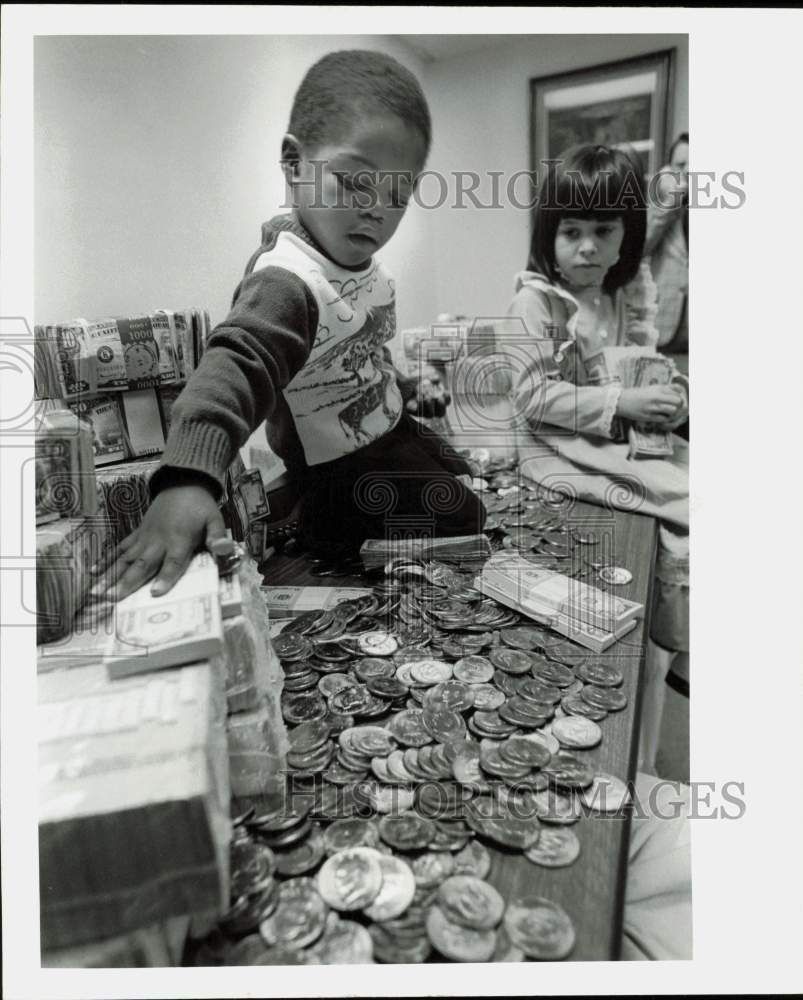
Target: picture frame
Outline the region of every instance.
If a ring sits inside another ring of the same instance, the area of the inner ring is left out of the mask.
[[[633,58],[543,77],[530,78],[531,98],[530,123],[532,171],[540,179],[545,169],[544,161],[555,158],[571,146],[582,143],[597,143],[614,146],[627,144],[639,155],[644,175],[649,177],[662,166],[671,141],[671,121],[675,50],[669,49]]]

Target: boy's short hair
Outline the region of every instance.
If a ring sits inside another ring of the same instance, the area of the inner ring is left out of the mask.
[[[646,206],[641,166],[621,149],[599,145],[574,146],[554,160],[548,161],[548,170],[541,185],[534,215],[534,227],[527,269],[538,271],[555,283],[559,282],[555,259],[555,237],[562,217],[608,220],[621,218],[625,230],[618,260],[604,277],[603,290],[612,292],[631,281],[638,273],[646,235]]]
[[[339,137],[372,106],[388,111],[419,131],[425,143],[425,154],[429,152],[431,140],[431,119],[425,96],[415,76],[395,59],[381,53],[362,50],[346,50],[331,53],[323,57],[308,70],[295,95],[288,130],[302,143],[316,144]]]

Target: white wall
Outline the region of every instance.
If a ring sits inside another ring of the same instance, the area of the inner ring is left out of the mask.
[[[450,172],[455,170],[500,171],[530,170],[529,79],[676,47],[673,135],[688,128],[688,35],[620,35],[616,36],[532,35],[493,41],[488,48],[431,62],[426,68],[424,82],[433,115],[434,139],[429,168]],[[513,275],[525,267],[530,241],[530,212],[509,206],[498,211],[469,207],[464,210],[432,210],[436,311],[488,316],[504,315],[513,293]],[[487,202],[490,187],[478,189],[478,196]]]
[[[306,69],[329,50],[352,48],[380,49],[396,57],[422,78],[422,62],[404,41],[383,36],[108,36],[37,37],[35,47],[35,323],[51,323],[77,316],[93,317],[192,305],[208,308],[214,323],[223,319],[249,256],[259,245],[260,225],[284,203],[284,183],[277,161],[294,93]],[[434,310],[433,287],[426,268],[429,246],[426,215],[413,207],[382,256],[397,279],[399,326],[427,323]]]
[[[494,36],[486,48],[429,62],[401,38],[386,36],[39,36],[35,49],[35,323],[49,323],[79,315],[123,314],[161,307],[205,306],[216,323],[223,319],[247,259],[258,244],[261,223],[282,206],[285,185],[277,162],[294,92],[308,66],[329,50],[354,47],[379,49],[397,57],[421,78],[433,113],[434,141],[429,167],[447,172],[529,169],[529,78],[677,46],[673,133],[688,126],[688,43],[684,35],[554,36]],[[492,315],[504,312],[511,296],[513,274],[525,265],[529,240],[529,213],[515,210],[426,210],[413,205],[382,257],[397,278],[399,328],[429,323],[440,311]]]

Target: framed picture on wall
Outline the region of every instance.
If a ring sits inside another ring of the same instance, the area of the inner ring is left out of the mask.
[[[543,161],[560,155],[563,151],[576,144],[595,143],[614,146],[627,144],[639,155],[645,175],[650,175],[662,166],[669,142],[674,50],[667,50],[644,56],[551,76],[531,79],[531,141],[532,169],[540,178],[544,169]]]

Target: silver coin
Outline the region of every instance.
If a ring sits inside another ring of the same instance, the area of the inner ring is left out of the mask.
[[[603,566],[598,571],[599,578],[604,582],[613,585],[624,585],[630,583],[633,578],[632,573],[623,567]]]
[[[541,834],[538,842],[524,852],[528,860],[535,864],[549,868],[567,867],[575,862],[580,852],[580,842],[573,830],[564,826],[544,826],[541,830]]]
[[[602,731],[596,722],[584,716],[576,715],[568,715],[562,718],[555,719],[551,726],[552,733],[564,747],[586,749],[596,746],[602,740]]]
[[[600,773],[595,776],[591,785],[580,792],[580,796],[587,807],[599,812],[616,812],[630,801],[630,793],[627,785],[620,779],[609,774]]]

